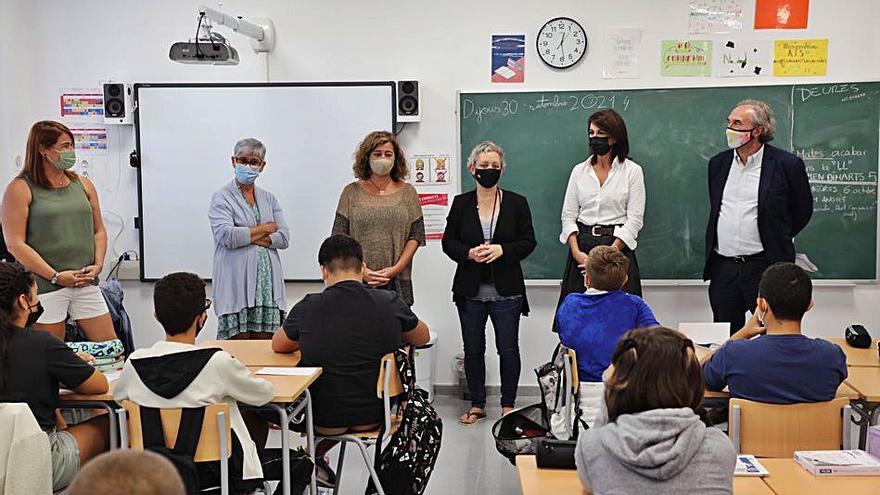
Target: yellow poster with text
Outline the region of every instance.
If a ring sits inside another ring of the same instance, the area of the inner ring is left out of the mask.
[[[773,76],[826,76],[827,67],[828,39],[815,39],[813,40],[776,40],[773,72]]]

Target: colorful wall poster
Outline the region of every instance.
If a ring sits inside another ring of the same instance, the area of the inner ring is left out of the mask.
[[[76,151],[87,154],[106,155],[109,149],[109,145],[108,132],[106,127],[69,127],[74,136],[74,146]]]
[[[61,89],[59,98],[60,104],[60,116],[63,120],[69,122],[90,123],[103,123],[104,112],[103,103],[103,92],[99,89],[91,88],[85,89],[79,88]]]
[[[448,212],[449,197],[448,193],[420,193],[419,197],[422,209],[426,235],[426,240],[442,240],[445,229],[446,219]]]
[[[641,45],[642,30],[635,28],[609,28],[606,32],[606,45],[603,73],[604,78],[640,78],[639,62],[639,53]]]
[[[712,40],[663,40],[661,44],[661,76],[709,76],[711,72],[712,48]]]
[[[491,76],[491,81],[497,83],[520,83],[524,82],[525,60],[525,34],[518,34],[516,35],[492,35]]]
[[[808,24],[809,8],[809,0],[756,0],[755,11],[755,18],[754,29],[806,29]]]
[[[690,34],[728,33],[741,30],[743,26],[743,0],[689,0],[689,13],[688,22]]]
[[[450,170],[450,160],[448,154],[420,154],[409,157],[409,162],[412,169],[410,181],[413,185],[418,186],[449,185],[453,182]]]
[[[827,65],[828,39],[813,39],[811,40],[775,40],[773,76],[826,76]]]
[[[716,63],[716,74],[720,77],[751,77],[770,76],[773,57],[772,44],[770,40],[727,40],[718,46]]]

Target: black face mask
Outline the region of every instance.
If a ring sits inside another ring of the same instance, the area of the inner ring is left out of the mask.
[[[489,169],[476,169],[474,175],[475,180],[483,187],[488,189],[494,187],[500,179],[501,173],[500,169],[487,168]]]
[[[44,309],[40,301],[34,306],[29,306],[28,310],[32,312],[29,313],[25,327],[25,328],[30,329],[34,325],[44,312]],[[36,308],[36,311],[31,311],[32,308]]]
[[[589,146],[592,154],[597,156],[601,156],[606,154],[610,151],[611,147],[608,137],[601,137],[595,136],[589,138]]]

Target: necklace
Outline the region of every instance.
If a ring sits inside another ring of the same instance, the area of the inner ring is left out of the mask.
[[[391,180],[386,184],[384,188],[380,188],[375,182],[372,177],[371,179],[370,177],[369,181],[381,196],[386,194],[386,189],[390,186],[393,181]]]

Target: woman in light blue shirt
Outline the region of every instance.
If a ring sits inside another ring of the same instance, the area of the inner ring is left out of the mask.
[[[282,269],[278,250],[289,247],[289,232],[279,203],[274,195],[255,186],[255,181],[265,167],[265,146],[257,139],[245,138],[235,144],[232,163],[235,179],[213,194],[209,214],[215,245],[213,271],[213,286],[214,308],[219,320],[217,335],[219,339],[270,339],[284,319],[286,307],[286,294]]]

